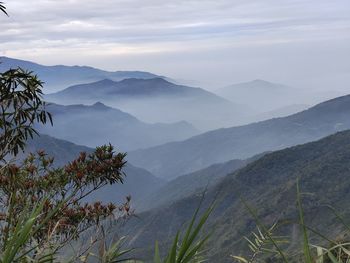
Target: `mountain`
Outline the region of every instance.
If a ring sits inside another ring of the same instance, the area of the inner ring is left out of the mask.
[[[215,163],[223,162],[234,159],[244,159],[262,152],[276,150],[295,145],[304,143],[324,137],[337,131],[345,130],[350,128],[350,95],[327,101],[319,104],[309,109],[293,115],[281,118],[277,118],[242,126],[220,129],[201,134],[180,142],[174,142],[142,150],[134,151],[129,153],[129,158],[131,162],[138,166],[146,169],[158,176],[169,179],[201,169]]]
[[[140,202],[147,196],[162,186],[165,182],[144,169],[133,166],[132,164],[128,162],[124,170],[126,177],[123,184],[108,185],[93,193],[87,200],[93,201],[114,202],[119,203],[124,202],[125,197],[128,195],[132,195],[132,205],[137,209]],[[54,162],[55,166],[60,167],[64,165],[78,157],[80,152],[86,152],[88,153],[93,151],[93,149],[88,147],[82,146],[63,140],[57,139],[47,135],[40,135],[40,136],[28,141],[26,152],[35,152],[39,150],[44,150],[50,156],[54,157]],[[23,158],[26,154],[22,154],[19,158]]]
[[[117,82],[109,79],[106,79],[91,83],[72,86],[56,93],[50,94],[49,98],[61,99],[66,100],[66,99],[86,101],[97,100],[120,100],[131,97],[139,97],[144,98],[158,96],[193,96],[207,98],[219,102],[223,102],[223,99],[209,92],[199,88],[195,88],[174,84],[161,78],[143,79],[129,78]]]
[[[235,103],[239,103],[249,108],[254,113],[255,117],[251,118],[252,121],[257,120],[263,120],[267,118],[280,117],[286,116],[286,113],[296,113],[296,105],[314,105],[326,100],[327,100],[348,94],[343,92],[332,89],[323,91],[304,88],[304,89],[293,88],[285,85],[258,79],[252,81],[235,84],[222,88],[216,91],[217,94]]]
[[[251,108],[258,113],[266,112],[289,105],[294,104],[301,104],[300,99],[302,99],[302,95],[304,94],[302,90],[294,89],[285,85],[281,84],[274,83],[263,80],[257,80],[231,85],[217,90],[217,94],[221,96],[234,102],[238,102],[242,104],[247,105]]]
[[[195,193],[201,194],[207,189],[219,182],[223,177],[243,167],[249,163],[256,160],[262,156],[263,154],[244,160],[231,160],[224,163],[214,164],[206,168],[196,171],[192,173],[180,176],[166,183],[156,191],[152,192],[149,196],[145,197],[140,206],[141,210],[147,210],[174,202],[194,194]]]
[[[247,113],[244,109],[214,94],[202,89],[173,84],[161,78],[143,79],[138,79],[133,78],[120,81],[114,81],[107,79],[91,83],[72,86],[64,90],[46,96],[46,99],[53,102],[62,104],[77,103],[90,104],[99,101],[127,112],[144,121],[151,122],[176,122],[185,120],[193,124],[200,129],[209,129],[213,127],[219,127],[226,126],[230,124],[240,122]]]
[[[203,205],[203,209],[215,199],[217,205],[206,226],[207,231],[211,231],[207,253],[210,257],[208,262],[232,262],[231,254],[237,255],[245,252],[247,247],[244,236],[250,236],[251,231],[256,231],[256,223],[243,203],[242,199],[257,211],[260,221],[269,227],[277,221],[282,224],[274,235],[283,235],[291,238],[288,248],[292,251],[303,241],[297,242],[301,236],[298,225],[283,226],[283,222],[298,222],[298,213],[296,205],[296,181],[298,177],[302,193],[308,193],[302,196],[306,224],[313,229],[320,232],[329,238],[335,238],[342,229],[340,223],[326,205],[330,205],[346,216],[350,215],[350,210],[347,205],[350,200],[350,179],[349,175],[350,167],[350,131],[344,131],[317,141],[293,147],[267,154],[234,173],[227,176],[220,182],[208,190]],[[126,226],[129,234],[133,237],[128,245],[132,247],[144,247],[145,249],[138,252],[138,256],[152,256],[153,245],[156,239],[163,245],[169,245],[169,239],[174,237],[178,229],[183,229],[184,222],[188,222],[198,205],[201,198],[197,193],[176,202],[138,215],[138,219],[132,219]],[[319,236],[309,232],[312,244],[321,244]]]
[[[192,125],[183,121],[182,122],[165,124],[165,123],[148,124],[139,120],[133,116],[120,110],[109,107],[101,103],[96,103],[90,106],[82,105],[72,105],[66,106],[55,104],[49,104],[47,110],[52,113],[54,126],[46,125],[38,127],[41,133],[47,134],[79,144],[95,147],[109,142],[124,151],[135,149],[148,147],[172,141],[182,140],[199,133]]]
[[[3,72],[11,68],[15,68],[20,67],[24,69],[32,71],[39,76],[40,79],[45,82],[45,93],[53,92],[67,87],[67,86],[101,80],[107,78],[117,81],[128,78],[140,78],[145,79],[157,77],[157,75],[151,73],[139,71],[116,71],[114,72],[101,70],[96,68],[85,66],[66,66],[62,65],[48,66],[41,65],[33,62],[5,57],[0,57],[0,72]]]

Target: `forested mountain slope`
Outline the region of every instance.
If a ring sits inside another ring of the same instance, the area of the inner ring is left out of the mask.
[[[317,141],[293,147],[267,154],[232,174],[225,177],[225,179],[215,186],[208,190],[203,207],[208,206],[215,198],[217,204],[207,226],[208,231],[213,231],[208,248],[209,262],[232,262],[228,255],[241,253],[246,246],[243,236],[255,230],[255,222],[242,202],[242,198],[251,206],[256,208],[260,219],[266,224],[270,226],[277,221],[297,221],[298,217],[296,205],[296,182],[299,177],[302,191],[309,194],[303,196],[303,205],[305,212],[307,224],[327,236],[332,237],[336,236],[339,229],[339,221],[334,220],[335,216],[325,205],[331,205],[338,209],[346,218],[350,215],[350,210],[347,205],[350,200],[350,194],[348,190],[350,186],[350,131],[344,131]],[[127,227],[133,237],[129,245],[136,247],[145,247],[149,246],[149,250],[140,250],[138,254],[147,255],[156,239],[166,243],[184,223],[189,220],[199,203],[200,195],[196,194],[171,204],[139,215],[140,219],[133,219]],[[283,234],[289,235],[292,241],[290,245],[292,250],[299,236],[296,225],[283,229]],[[311,235],[311,240],[315,240],[315,236]]]

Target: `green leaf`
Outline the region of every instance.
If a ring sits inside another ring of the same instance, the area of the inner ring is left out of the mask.
[[[299,179],[297,179],[297,199],[299,214],[300,223],[302,227],[303,239],[303,248],[305,260],[306,263],[312,263],[312,259],[310,250],[310,246],[307,231],[307,229],[305,225],[304,218],[304,212],[302,207],[301,196],[299,185]]]

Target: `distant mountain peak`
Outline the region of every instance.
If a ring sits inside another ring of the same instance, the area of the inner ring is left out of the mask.
[[[101,102],[97,102],[93,104],[92,107],[102,109],[110,108]]]
[[[288,86],[283,84],[271,82],[266,80],[260,79],[255,79],[255,80],[244,82],[233,84],[229,86],[219,89],[218,94],[222,95],[226,97],[227,96],[235,97],[238,95],[235,93],[232,94],[233,90],[234,92],[238,91],[243,92],[252,92],[252,90],[256,91],[273,92],[287,90],[288,90],[292,89]],[[250,95],[252,94],[247,94]]]
[[[251,83],[262,84],[270,84],[268,85],[272,84],[273,86],[273,83],[262,79],[256,79],[250,82],[253,82]]]
[[[135,78],[128,78],[120,81],[120,83],[124,83],[137,82],[141,82],[159,84],[171,84],[176,85],[160,77],[156,77],[154,78],[145,79]]]
[[[281,84],[276,83],[261,79],[253,79],[255,80],[240,83],[232,85],[233,86],[237,87],[242,85],[248,88],[270,88],[281,87],[286,86]]]

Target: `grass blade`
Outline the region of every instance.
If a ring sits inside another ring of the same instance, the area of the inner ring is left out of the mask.
[[[306,263],[312,263],[309,240],[307,232],[307,229],[305,225],[304,218],[304,212],[302,207],[301,196],[299,185],[299,179],[297,179],[297,202],[298,206],[300,223],[302,227],[303,237],[303,248],[305,260]]]

